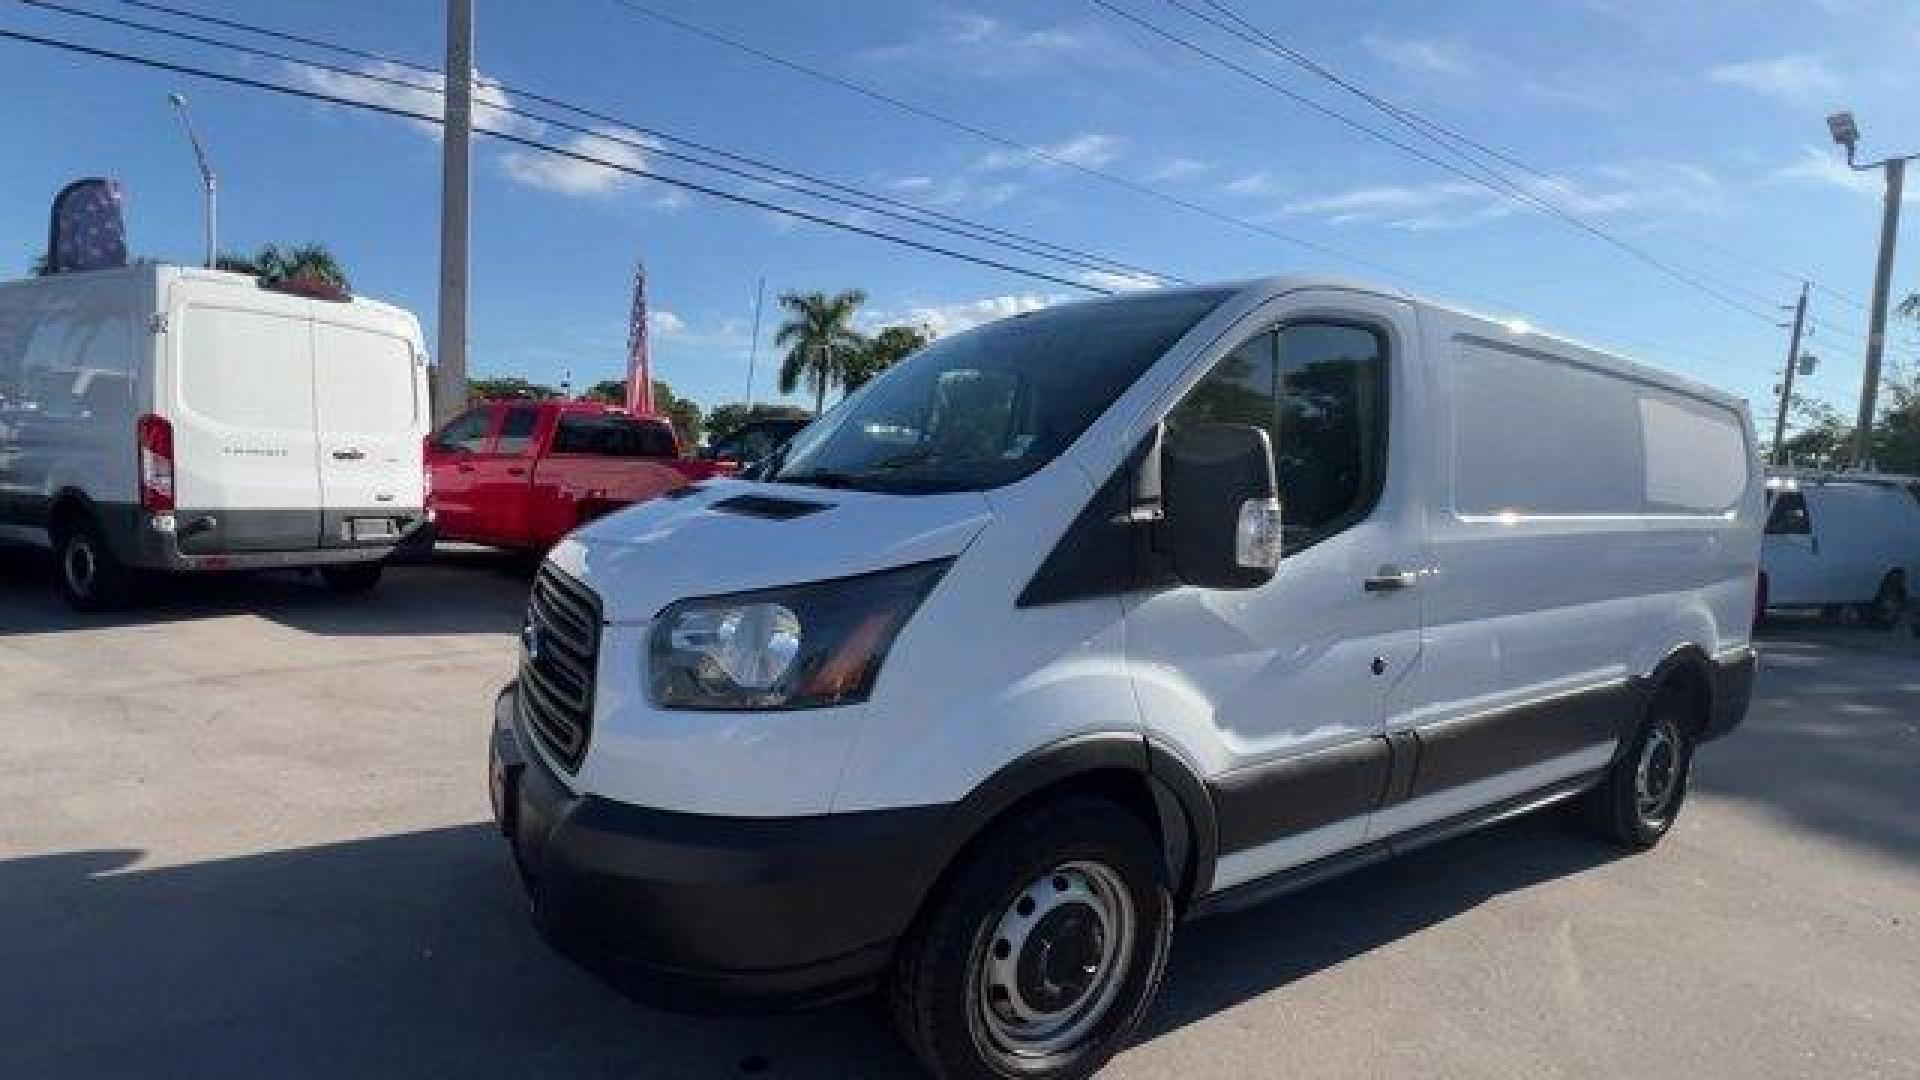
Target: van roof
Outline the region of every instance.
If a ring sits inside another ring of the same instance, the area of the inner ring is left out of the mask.
[[[1286,292],[1311,289],[1357,292],[1405,302],[1427,311],[1470,324],[1481,336],[1571,355],[1583,363],[1672,389],[1701,399],[1737,408],[1745,404],[1745,398],[1673,371],[1638,361],[1623,354],[1543,329],[1526,320],[1497,318],[1390,286],[1335,274],[1296,273],[1228,282],[1211,288],[1230,288],[1243,297],[1270,297]]]

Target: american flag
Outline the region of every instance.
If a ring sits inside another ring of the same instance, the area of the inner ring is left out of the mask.
[[[655,403],[651,377],[646,292],[646,277],[644,263],[637,263],[633,287],[626,393],[626,407],[630,414],[637,416],[649,416],[655,414]]]
[[[49,273],[82,272],[126,265],[127,258],[123,212],[124,194],[119,181],[102,177],[89,177],[70,184],[57,195],[53,207],[49,248]]]

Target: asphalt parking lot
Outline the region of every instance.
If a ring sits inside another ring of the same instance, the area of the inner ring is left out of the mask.
[[[0,1076],[61,1076],[851,1077],[912,1075],[905,1053],[870,1003],[779,1019],[685,1019],[632,1006],[547,953],[534,937],[488,816],[484,761],[492,694],[509,677],[528,567],[485,552],[456,552],[430,566],[398,568],[371,598],[342,600],[292,575],[198,584],[128,616],[75,616],[53,600],[44,559],[0,548]],[[1757,704],[1745,727],[1701,755],[1691,800],[1676,831],[1657,852],[1625,859],[1547,815],[1513,822],[1247,912],[1183,927],[1165,994],[1145,1037],[1107,1070],[1111,1077],[1918,1077],[1920,1061],[1920,641],[1795,621],[1765,641]]]

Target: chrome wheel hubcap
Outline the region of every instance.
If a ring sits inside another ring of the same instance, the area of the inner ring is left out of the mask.
[[[1074,860],[1032,880],[1017,893],[997,921],[974,967],[974,1013],[985,1034],[1002,1050],[1018,1056],[1041,1056],[1072,1048],[1084,1039],[1113,1003],[1131,960],[1137,923],[1132,899],[1118,873],[1101,863]]]
[[[1643,821],[1657,822],[1664,816],[1678,788],[1681,774],[1681,758],[1679,742],[1669,723],[1659,723],[1651,731],[1640,754],[1636,770],[1636,809]]]

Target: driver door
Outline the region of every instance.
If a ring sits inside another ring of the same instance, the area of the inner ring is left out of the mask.
[[[1355,294],[1298,292],[1268,307],[1165,416],[1169,429],[1193,422],[1251,424],[1267,429],[1273,447],[1286,540],[1284,558],[1269,583],[1243,592],[1178,587],[1128,598],[1128,656],[1148,730],[1174,738],[1207,778],[1217,808],[1219,851],[1214,886],[1225,889],[1360,844],[1389,779],[1391,757],[1385,727],[1421,657],[1418,570],[1423,560],[1421,519],[1408,486],[1413,441],[1407,437],[1414,372],[1402,359],[1415,336],[1413,311],[1401,302]]]
[[[436,526],[440,535],[449,539],[479,539],[483,534],[482,509],[476,495],[477,478],[475,464],[491,445],[498,409],[488,402],[475,406],[447,423],[429,442],[428,466],[432,474],[432,496]]]

